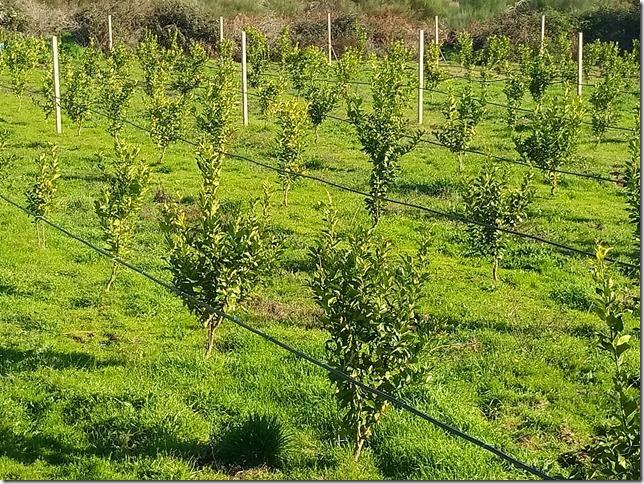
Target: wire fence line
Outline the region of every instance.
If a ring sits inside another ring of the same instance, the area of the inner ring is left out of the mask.
[[[389,203],[419,210],[434,217],[455,222],[480,226],[518,237],[527,239],[551,246],[567,254],[577,254],[592,258],[596,258],[594,253],[570,246],[535,235],[508,228],[500,227],[465,217],[457,213],[443,211],[393,198],[379,196],[316,176],[303,173],[295,174],[299,178],[311,180],[346,192],[361,195],[367,198],[376,199]],[[217,150],[222,155],[247,162],[254,165],[282,174],[294,174],[282,168],[235,153]],[[605,260],[621,266],[636,269],[640,266],[631,263],[610,257],[606,257]],[[119,118],[120,121],[146,133],[150,134],[151,130],[139,124],[125,118]],[[115,119],[101,111],[90,107],[90,112],[111,120]],[[181,136],[177,139],[195,148],[200,144]],[[0,87],[7,87],[0,83]]]
[[[117,263],[144,277],[180,297],[190,299],[193,303],[209,313],[225,319],[280,347],[284,350],[332,374],[341,379],[354,385],[371,394],[389,401],[394,406],[426,421],[438,427],[449,434],[455,436],[486,450],[517,468],[545,480],[554,479],[541,470],[531,465],[517,459],[496,447],[453,426],[443,422],[429,415],[390,393],[371,387],[352,377],[341,370],[306,353],[241,320],[237,317],[217,309],[211,305],[181,290],[174,285],[157,277],[129,262],[121,258],[114,256],[106,250],[79,236],[55,222],[34,213],[0,192],[0,198],[10,205],[35,219],[39,220],[70,238],[84,245],[113,262]]]

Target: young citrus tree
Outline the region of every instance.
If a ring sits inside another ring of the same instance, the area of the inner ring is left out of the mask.
[[[482,53],[482,61],[484,66],[489,70],[495,70],[500,73],[506,71],[508,66],[508,61],[511,51],[510,39],[505,36],[493,35],[487,39],[487,43]]]
[[[624,184],[626,192],[627,206],[630,221],[634,224],[634,235],[637,252],[639,255],[640,238],[641,200],[641,174],[640,129],[640,111],[638,106],[635,117],[636,125],[629,143],[629,151],[630,155],[626,163],[624,177]]]
[[[476,223],[467,224],[469,239],[472,250],[482,256],[492,258],[492,274],[494,281],[498,280],[498,270],[507,242],[507,234],[501,229],[514,229],[526,219],[528,207],[534,196],[534,191],[530,186],[531,176],[525,176],[519,188],[513,189],[509,188],[507,174],[499,172],[498,166],[488,162],[483,167],[476,178],[469,182],[467,191],[464,196],[466,218]]]
[[[101,90],[99,100],[101,106],[109,118],[108,132],[117,140],[122,130],[125,113],[131,101],[136,84],[135,80],[130,79],[131,65],[131,55],[127,48],[121,43],[116,43],[108,55],[104,67],[99,71],[99,75]]]
[[[438,87],[438,85],[448,77],[447,71],[439,65],[441,50],[441,44],[430,43],[426,47],[425,51],[424,68],[425,89],[431,96],[431,92]]]
[[[391,255],[391,245],[375,236],[373,227],[369,230],[359,230],[349,235],[342,235],[338,229],[337,213],[333,207],[327,207],[325,218],[327,224],[320,239],[311,251],[316,268],[309,283],[315,301],[322,310],[322,325],[330,333],[326,346],[330,364],[365,385],[395,395],[424,374],[420,356],[427,343],[425,321],[420,312],[420,302],[424,285],[428,278],[428,243],[423,243],[415,257],[404,255],[396,262]],[[329,376],[336,388],[335,395],[343,412],[343,427],[353,441],[355,461],[359,459],[362,449],[372,435],[373,429],[391,404],[387,401],[330,372]]]
[[[236,98],[237,88],[234,62],[229,57],[221,57],[217,62],[217,67],[213,72],[212,77],[208,79],[200,99],[201,110],[197,117],[197,126],[212,144],[220,151],[227,151],[234,135],[234,111],[236,104]]]
[[[439,142],[446,146],[453,153],[457,155],[459,174],[463,169],[463,159],[465,151],[469,148],[471,142],[476,132],[476,128],[482,117],[485,111],[485,101],[480,97],[476,97],[473,91],[471,84],[468,82],[462,89],[457,98],[450,87],[449,101],[443,112],[446,119],[445,123],[433,132]]]
[[[606,59],[602,69],[603,73],[601,79],[595,83],[595,86],[589,98],[591,106],[592,126],[593,133],[596,137],[597,143],[601,142],[609,126],[616,123],[620,116],[619,103],[619,97],[620,91],[626,87],[627,69],[625,61],[619,56],[611,56]]]
[[[394,181],[400,158],[414,148],[422,136],[422,131],[416,131],[411,137],[408,134],[404,112],[409,102],[413,86],[408,74],[406,63],[410,58],[410,52],[402,42],[394,42],[388,46],[387,54],[376,66],[371,82],[373,112],[365,112],[362,97],[355,96],[350,99],[348,113],[350,122],[355,128],[362,146],[362,150],[368,157],[372,165],[370,178],[371,196],[365,200],[374,225],[378,222],[384,210],[385,203],[381,198],[386,197]]]
[[[307,106],[294,99],[282,101],[275,105],[273,113],[279,128],[276,142],[275,155],[280,169],[279,176],[282,184],[283,196],[283,204],[288,207],[288,192],[299,174],[303,172],[302,155],[306,145],[307,130],[310,125],[307,116]]]
[[[113,163],[112,170],[105,170],[107,182],[95,204],[95,210],[98,217],[109,252],[115,257],[121,257],[129,251],[134,235],[136,218],[140,210],[150,177],[150,171],[147,165],[139,156],[139,149],[117,138],[115,142],[115,150],[116,156]],[[116,277],[119,264],[114,260],[111,273],[105,291],[109,291]]]
[[[157,91],[165,89],[165,85],[169,82],[170,74],[175,56],[175,52],[170,50],[165,49],[160,45],[157,37],[147,29],[143,38],[137,47],[137,54],[144,76],[144,90],[148,96],[153,97]]]
[[[626,363],[627,356],[637,347],[633,332],[627,328],[624,319],[626,314],[633,311],[631,298],[626,290],[615,282],[608,272],[604,261],[609,248],[598,245],[596,252],[597,263],[593,273],[596,286],[593,308],[595,313],[603,323],[603,327],[597,332],[599,347],[609,358],[613,367],[611,401],[613,405],[608,424],[601,434],[596,436],[592,444],[584,448],[590,462],[590,471],[584,476],[574,476],[588,479],[617,479],[638,480],[640,476],[640,404],[639,373],[632,374],[628,369]]]
[[[15,164],[16,158],[15,154],[11,154],[7,153],[8,149],[8,143],[10,138],[12,134],[8,129],[2,129],[0,132],[0,185],[8,176],[8,174]]]
[[[54,196],[57,190],[56,185],[56,181],[61,175],[58,160],[57,146],[50,144],[47,151],[39,156],[37,160],[38,170],[34,184],[26,191],[27,204],[27,208],[34,216],[34,222],[36,229],[39,247],[44,247],[46,243],[44,227],[39,217],[44,217],[49,211]]]
[[[258,105],[262,115],[267,116],[272,110],[279,97],[285,90],[283,79],[267,79],[260,87],[258,91]]]
[[[247,54],[248,70],[247,74],[248,84],[251,88],[256,88],[260,86],[262,79],[262,75],[266,68],[270,59],[270,54],[267,39],[265,34],[253,26],[247,26],[245,29],[247,41]]]
[[[208,60],[208,56],[203,46],[197,42],[191,42],[185,53],[179,48],[173,49],[174,57],[172,60],[171,84],[172,88],[178,92],[180,96],[186,96],[201,86],[206,77],[205,69]]]
[[[525,80],[520,72],[516,72],[508,75],[504,85],[503,91],[507,99],[507,123],[509,128],[515,128],[517,120],[519,107],[527,89],[526,81]]]
[[[70,118],[77,125],[77,134],[80,135],[83,122],[89,118],[95,99],[97,91],[97,74],[99,70],[99,63],[100,53],[92,42],[88,47],[83,50],[77,62],[65,62],[63,80],[63,84],[66,88],[61,97],[61,106]]]
[[[457,41],[457,55],[459,63],[466,71],[467,77],[471,76],[471,72],[474,62],[473,39],[467,31],[462,31],[457,33],[456,43]]]
[[[18,110],[20,110],[22,105],[22,98],[25,92],[28,76],[37,66],[39,61],[40,45],[37,39],[29,37],[15,35],[9,43],[3,56],[5,64],[9,72],[12,87],[14,92],[19,99],[19,105]]]
[[[167,148],[172,144],[177,142],[182,136],[184,130],[190,95],[171,96],[163,89],[155,91],[150,100],[150,106],[148,110],[148,114],[150,119],[150,133],[153,141],[161,150],[159,161],[163,161]]]
[[[561,32],[552,38],[549,38],[545,47],[550,54],[551,61],[554,66],[556,74],[562,82],[575,82],[577,73],[576,65],[572,58],[572,42],[569,33],[565,32]]]
[[[551,194],[553,196],[559,180],[559,168],[573,160],[578,146],[581,123],[584,111],[581,99],[576,96],[572,96],[567,89],[561,97],[552,96],[537,106],[531,117],[528,137],[515,136],[514,140],[516,149],[522,158],[543,170],[548,176],[551,188]]]
[[[199,198],[199,212],[195,222],[189,222],[184,209],[177,203],[166,203],[162,225],[169,252],[167,259],[174,285],[181,291],[183,302],[207,329],[206,357],[210,357],[214,344],[215,330],[223,320],[222,316],[207,310],[194,300],[207,304],[221,312],[229,313],[235,311],[253,291],[259,287],[275,268],[278,254],[278,241],[267,224],[269,197],[266,192],[262,202],[255,200],[247,212],[238,207],[227,211],[222,209],[218,194],[220,175],[224,155],[204,139],[197,149],[197,164],[204,180]]]
[[[556,66],[553,62],[550,54],[547,49],[539,50],[531,49],[526,46],[520,46],[520,70],[523,75],[528,81],[528,88],[534,100],[538,103],[542,100],[548,87],[551,86],[557,74]]]

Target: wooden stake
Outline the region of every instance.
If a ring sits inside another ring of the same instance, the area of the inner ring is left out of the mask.
[[[439,17],[437,16],[435,16],[435,32],[434,41],[437,46],[439,43]]]
[[[112,18],[111,14],[108,14],[108,45],[110,52],[113,48],[113,42],[112,23]]]
[[[242,44],[242,101],[243,123],[244,126],[248,125],[248,107],[247,84],[247,64],[246,41],[246,32],[242,30],[242,38],[241,36]]]
[[[583,70],[583,33],[579,31],[578,36],[578,78],[577,91],[578,97],[582,95]]]
[[[62,123],[61,114],[60,95],[59,74],[58,51],[58,42],[56,36],[52,36],[52,48],[53,68],[54,86],[55,108],[56,126],[56,130],[57,134],[62,134]]]
[[[327,15],[327,23],[328,45],[328,59],[329,65],[332,61],[332,45],[331,24],[331,15],[329,12]]]
[[[418,70],[418,77],[419,81],[418,90],[418,124],[423,124],[423,118],[424,102],[423,98],[424,88],[424,30],[419,30],[419,47]]]
[[[220,43],[223,42],[224,36],[224,30],[223,32],[224,27],[224,23],[223,16],[220,16],[219,19],[219,39]]]
[[[542,53],[544,48],[545,32],[545,15],[542,14],[541,19],[541,31],[540,46],[540,50]]]

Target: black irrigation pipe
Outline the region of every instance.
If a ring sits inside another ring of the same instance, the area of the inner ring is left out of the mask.
[[[118,263],[173,293],[183,298],[188,298],[195,304],[212,314],[229,321],[280,347],[290,353],[378,397],[385,399],[398,408],[406,411],[440,428],[449,434],[463,439],[477,446],[490,452],[520,469],[545,480],[554,480],[548,474],[517,459],[489,444],[431,416],[400,399],[386,392],[371,387],[348,375],[339,369],[287,344],[265,332],[250,325],[235,317],[221,311],[185,292],[175,286],[120,258],[114,256],[107,251],[71,232],[60,225],[42,216],[38,216],[26,208],[0,193],[0,197],[9,204],[35,219],[43,222],[67,236],[86,246],[112,261]]]
[[[495,230],[555,247],[567,253],[574,253],[595,259],[595,254],[581,249],[569,246],[534,235],[473,220],[454,213],[450,213],[430,208],[425,206],[386,197],[375,196],[369,193],[343,185],[312,175],[300,173],[296,177],[312,180],[347,192],[381,200],[385,202],[416,209],[429,213],[436,217],[456,222],[475,225]],[[281,168],[238,154],[218,150],[219,153],[234,159],[242,160],[260,167],[282,174],[293,174]],[[617,259],[606,257],[607,261],[622,266],[637,269],[637,265]],[[150,133],[149,129],[125,118],[120,118],[120,121],[145,132]],[[178,140],[197,148],[198,143],[179,136]],[[109,119],[113,119],[109,115],[101,111],[90,108],[89,111]],[[1,88],[7,86],[0,83]],[[490,156],[484,153],[478,153],[487,156]]]

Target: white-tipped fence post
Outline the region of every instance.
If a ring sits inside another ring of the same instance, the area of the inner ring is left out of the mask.
[[[327,15],[327,21],[328,53],[328,59],[329,65],[332,61],[332,43],[331,22],[331,15],[329,12]]]
[[[246,42],[246,32],[242,30],[242,37],[241,35],[242,45],[242,104],[243,124],[244,126],[248,125],[248,107],[247,84],[247,65]]]
[[[435,30],[434,41],[437,46],[439,43],[439,17],[437,16],[435,16]]]
[[[546,15],[542,14],[541,19],[541,28],[540,47],[540,51],[542,52],[544,47],[545,35],[545,16]]]
[[[577,93],[580,97],[582,93],[583,73],[583,33],[579,31],[578,36],[578,74]]]
[[[58,52],[58,42],[56,36],[52,36],[52,49],[53,67],[54,89],[55,114],[56,120],[56,130],[57,134],[62,134],[62,122],[61,115],[60,94],[59,73]]]
[[[111,14],[108,14],[108,45],[110,52],[113,48],[113,42],[112,23],[112,18]]]
[[[424,30],[419,30],[419,47],[418,70],[418,78],[419,82],[418,89],[418,123],[422,124],[423,122],[424,99],[423,101],[424,86]]]
[[[224,21],[223,16],[220,16],[219,19],[219,39],[220,43],[222,42],[224,38],[224,34],[223,30],[224,26]]]

